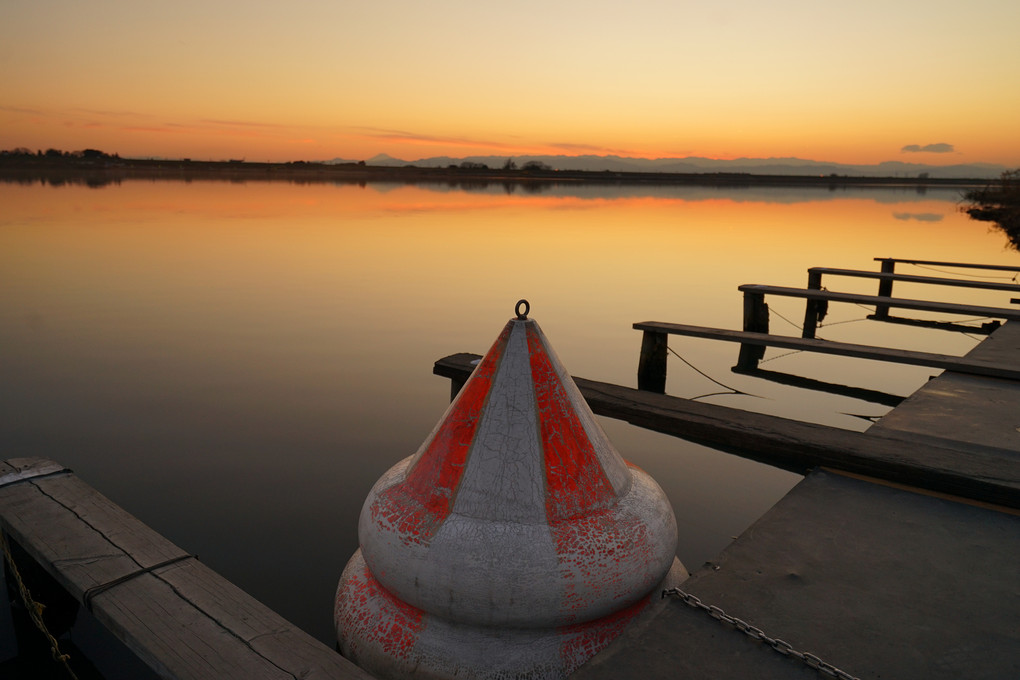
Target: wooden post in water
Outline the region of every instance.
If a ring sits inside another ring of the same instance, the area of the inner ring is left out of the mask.
[[[887,297],[892,297],[893,278],[881,279],[878,288],[878,296]],[[890,274],[895,273],[895,269],[896,261],[892,259],[881,259],[881,272]],[[885,305],[877,305],[874,315],[876,319],[886,319],[889,315],[889,307]]]
[[[749,291],[744,291],[744,308],[743,331],[769,333],[769,311],[764,299],[764,293]],[[765,346],[741,343],[738,359],[737,368],[743,370],[755,370],[759,361],[763,358],[765,351]]]
[[[450,393],[450,400],[451,402],[456,398],[464,384],[466,383],[466,379],[451,378]]]
[[[638,375],[638,388],[642,390],[660,393],[665,393],[667,365],[668,334],[650,331],[644,331],[643,334],[639,360]]]
[[[815,300],[809,298],[806,302],[806,309],[802,332],[802,337],[812,339],[816,337],[817,324],[824,319],[827,312],[828,304],[826,300]],[[814,290],[821,290],[822,272],[814,269],[808,269],[808,281],[807,288]]]

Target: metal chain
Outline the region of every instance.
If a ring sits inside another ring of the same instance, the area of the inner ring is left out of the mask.
[[[668,596],[677,599],[691,607],[705,611],[715,619],[733,626],[739,631],[744,633],[755,640],[763,642],[780,654],[796,658],[817,671],[839,680],[859,680],[859,678],[839,669],[808,652],[797,651],[786,641],[768,636],[764,631],[738,618],[728,615],[720,608],[714,605],[707,605],[699,598],[678,588],[673,588],[662,591],[662,598]]]

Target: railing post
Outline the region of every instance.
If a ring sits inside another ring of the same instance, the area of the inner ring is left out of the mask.
[[[459,392],[466,382],[466,379],[462,380],[458,378],[454,378],[450,377],[450,401],[452,402],[457,396]]]
[[[768,307],[764,300],[764,293],[744,291],[744,308],[743,331],[769,333],[769,312]],[[762,359],[766,350],[766,346],[753,345],[741,343],[739,352],[737,368],[741,370],[753,370],[757,368],[758,361]]]
[[[891,297],[892,295],[893,280],[891,279],[883,279],[879,281],[878,292],[878,296]],[[881,262],[881,272],[891,274],[895,273],[895,260],[891,259],[883,259]],[[874,317],[878,319],[887,319],[889,316],[889,307],[886,305],[877,305],[875,312]]]
[[[665,393],[667,362],[668,336],[664,333],[647,330],[643,332],[638,371],[638,389],[652,392]]]
[[[807,297],[805,315],[802,331],[802,337],[813,339],[816,337],[817,324],[825,318],[828,306],[828,302],[824,300],[814,300]],[[807,288],[813,290],[821,290],[822,273],[813,269],[808,269],[808,281]]]

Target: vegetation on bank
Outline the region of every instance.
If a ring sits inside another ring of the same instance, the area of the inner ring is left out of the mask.
[[[313,161],[253,162],[244,160],[204,161],[188,159],[153,159],[125,158],[94,149],[70,152],[53,149],[33,151],[20,148],[0,151],[0,180],[10,182],[81,183],[97,187],[132,179],[145,179],[246,181],[283,180],[297,182],[365,183],[370,182],[440,182],[475,187],[497,183],[532,190],[561,183],[690,185],[739,187],[752,186],[820,186],[833,187],[904,186],[924,188],[947,187],[972,188],[985,183],[982,179],[932,178],[923,173],[915,178],[883,176],[753,174],[745,172],[716,172],[682,173],[652,171],[558,170],[538,161],[517,162],[511,157],[500,167],[489,167],[482,163],[464,162],[443,167],[406,165],[400,166],[377,166],[364,162],[330,163]]]
[[[992,222],[1006,234],[1013,247],[1020,251],[1020,169],[1004,172],[998,182],[979,189],[974,189],[966,192],[963,197],[967,202],[963,210],[973,219]]]

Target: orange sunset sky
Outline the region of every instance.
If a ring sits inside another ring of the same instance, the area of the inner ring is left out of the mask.
[[[703,2],[632,0],[541,1],[347,0],[140,2],[136,0],[3,0],[0,4],[0,149],[99,149],[120,155],[260,160],[367,159],[381,152],[408,160],[441,155],[613,154],[643,157],[792,157],[862,165],[894,160],[942,165],[982,162],[1020,167],[1020,3],[1015,0],[857,0],[853,2],[726,0]]]

